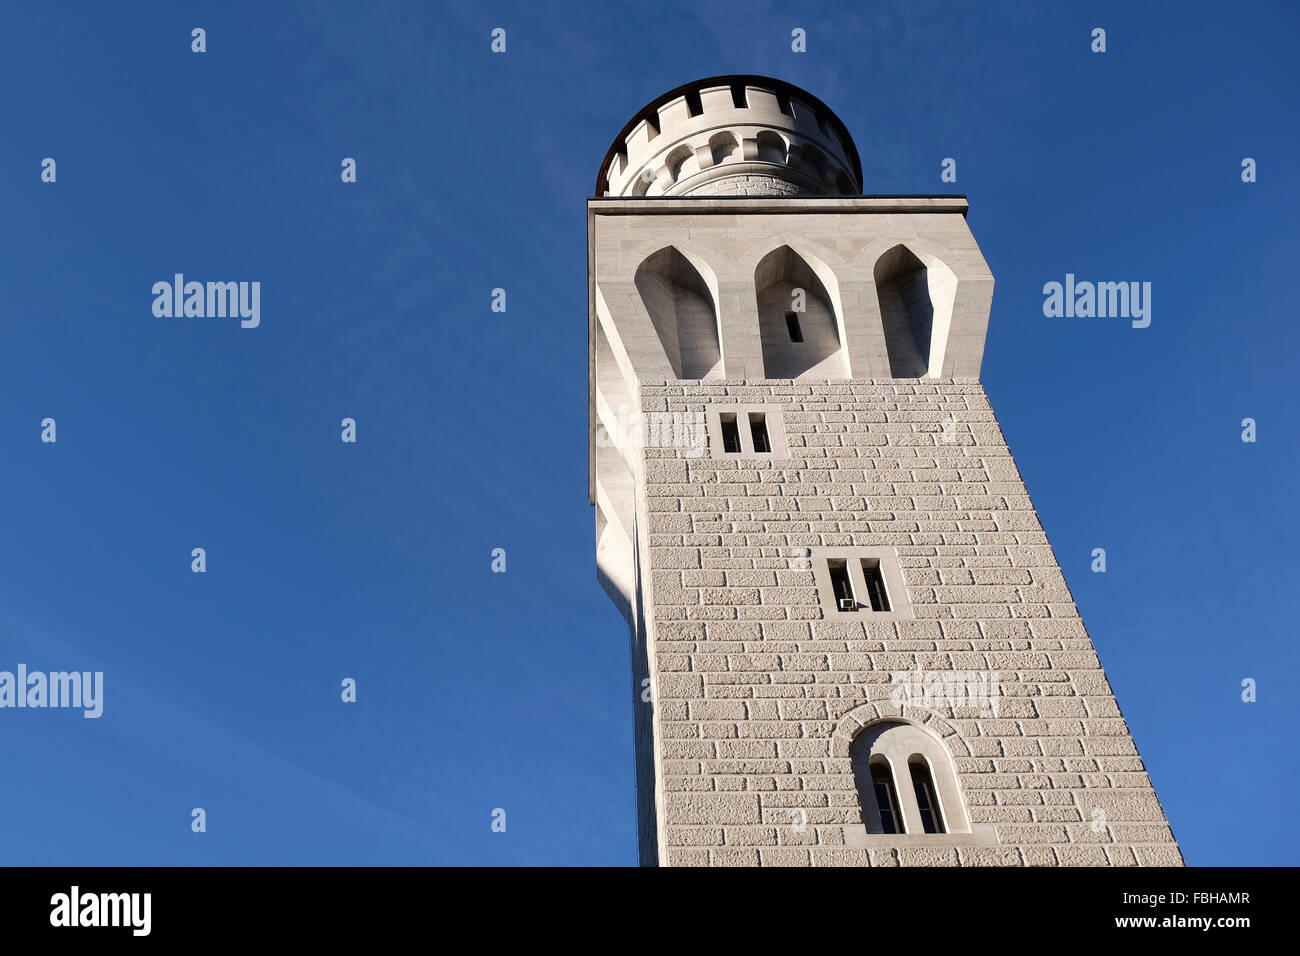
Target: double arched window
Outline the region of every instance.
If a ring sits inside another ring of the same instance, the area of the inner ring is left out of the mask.
[[[864,825],[870,834],[938,834],[971,832],[960,796],[950,758],[943,744],[928,732],[913,724],[900,722],[882,722],[864,728],[851,744],[850,755]]]

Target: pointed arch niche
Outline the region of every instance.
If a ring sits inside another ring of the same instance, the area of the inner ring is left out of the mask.
[[[754,275],[765,378],[772,379],[842,379],[848,377],[849,371],[841,334],[842,324],[837,313],[838,290],[830,270],[820,263],[813,264],[786,244],[764,255],[757,265]]]
[[[635,273],[635,285],[674,372],[679,379],[694,380],[717,379],[723,376],[716,301],[716,280],[706,279],[700,268],[672,245],[646,257]]]
[[[891,378],[942,377],[944,352],[951,321],[957,282],[956,277],[946,265],[929,255],[917,253],[900,243],[887,251],[876,262],[873,274],[877,292]]]

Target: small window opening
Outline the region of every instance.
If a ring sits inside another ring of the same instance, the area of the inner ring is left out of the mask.
[[[739,453],[741,449],[740,435],[735,413],[720,416],[720,421],[724,452],[729,453]]]
[[[786,321],[791,341],[799,343],[804,341],[798,317],[793,311],[786,313]]]
[[[879,808],[882,832],[888,834],[896,834],[901,832],[897,798],[891,773],[887,764],[881,761],[871,764],[871,777],[877,804]]]
[[[749,417],[754,453],[770,453],[771,449],[765,421],[765,415],[761,413],[751,413]]]
[[[873,611],[886,612],[890,610],[890,606],[879,561],[864,559],[862,563],[869,601]]]
[[[925,834],[926,833],[944,833],[945,831],[935,796],[932,779],[927,765],[922,757],[914,756],[909,762],[910,773]]]
[[[846,561],[829,561],[828,566],[832,588],[838,608],[843,611],[852,611],[857,609],[857,603],[854,595]]]

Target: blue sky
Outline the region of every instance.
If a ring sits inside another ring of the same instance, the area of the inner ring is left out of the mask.
[[[625,121],[653,96],[700,76],[758,72],[802,85],[837,111],[858,143],[868,193],[966,193],[970,224],[997,281],[982,379],[1189,863],[1296,864],[1297,817],[1276,808],[1297,785],[1294,615],[1297,336],[1295,332],[1297,13],[1292,4],[1154,6],[903,2],[874,4],[198,3],[11,5],[0,15],[0,241],[5,293],[0,368],[0,669],[104,670],[106,704],[98,721],[71,711],[0,710],[0,864],[635,864],[631,686],[625,625],[595,581],[592,511],[587,501],[585,207],[602,155]],[[151,286],[179,271],[196,280],[259,280],[262,323],[153,317]],[[1065,277],[1152,282],[1152,324],[1043,317],[1042,285]],[[339,680],[357,679],[358,703],[340,703]],[[491,28],[507,29],[507,53],[489,53]],[[208,573],[190,573],[191,548],[207,549]],[[342,157],[358,160],[358,183],[340,182]],[[1241,183],[1242,157],[1258,160],[1258,183]],[[942,158],[958,160],[958,182],[939,182]],[[343,417],[358,421],[356,445],[338,440]],[[1107,549],[1108,573],[1089,572],[1094,547]],[[1108,30],[1106,54],[1088,50],[1095,26]],[[492,288],[507,289],[507,313],[489,311]],[[189,51],[194,26],[207,29],[207,53]],[[790,52],[792,28],[807,30],[807,54]],[[507,574],[489,572],[495,547],[507,549]],[[190,832],[193,807],[206,809],[208,833]],[[1240,441],[1242,418],[1257,419],[1258,442]],[[57,444],[39,441],[44,417],[57,420]],[[57,183],[40,182],[42,158],[57,160]],[[1256,704],[1239,700],[1245,677],[1259,681]],[[506,833],[489,828],[496,807],[507,810]]]

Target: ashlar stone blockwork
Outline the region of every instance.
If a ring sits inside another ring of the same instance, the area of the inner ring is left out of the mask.
[[[642,449],[648,541],[644,591],[658,781],[655,798],[660,862],[675,865],[1180,865],[1180,853],[987,399],[978,381],[898,382],[857,380],[831,383],[671,383],[641,388],[644,411],[694,412],[716,403],[779,402],[790,458],[735,462],[663,447]],[[889,717],[908,719],[940,737],[950,757],[973,834],[872,837],[864,832],[849,748],[859,730]],[[872,623],[824,612],[805,556],[811,548],[836,545],[893,546],[899,555],[915,619]],[[982,716],[979,707],[898,704],[897,676],[918,670],[996,673],[996,716]]]

